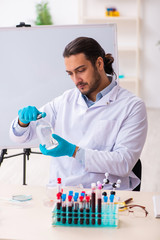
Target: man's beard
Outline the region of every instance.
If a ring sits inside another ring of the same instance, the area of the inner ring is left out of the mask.
[[[97,69],[95,69],[93,74],[93,78],[91,79],[94,79],[90,82],[89,89],[85,91],[84,91],[80,89],[79,89],[81,92],[83,94],[87,96],[88,96],[96,90],[97,90],[97,89],[99,86],[101,82],[101,78],[99,73],[98,73]],[[88,85],[87,83],[86,85]],[[78,88],[78,85],[77,86]]]

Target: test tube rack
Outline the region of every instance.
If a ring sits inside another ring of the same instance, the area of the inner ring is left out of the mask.
[[[72,211],[68,211],[66,205],[66,211],[58,210],[55,204],[52,213],[52,224],[53,226],[57,226],[84,227],[104,227],[117,228],[118,226],[118,204],[110,203],[105,203],[107,204],[102,204],[102,208],[100,214],[98,211],[96,206],[95,212],[92,212],[90,208],[88,212],[84,207],[83,212],[77,209],[77,212],[74,212],[74,208]]]

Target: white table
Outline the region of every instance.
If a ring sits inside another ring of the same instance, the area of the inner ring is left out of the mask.
[[[47,198],[46,192],[46,188],[41,187],[19,186],[8,186],[1,183],[0,186],[0,239],[43,240],[80,240],[85,239],[90,240],[101,240],[105,239],[114,240],[119,240],[123,239],[136,240],[142,239],[143,240],[160,240],[160,219],[156,219],[154,216],[153,207],[153,203],[152,199],[153,193],[135,192],[117,191],[117,195],[120,196],[122,201],[130,197],[134,199],[133,203],[137,204],[144,205],[149,213],[149,215],[145,218],[137,218],[130,216],[119,216],[119,227],[115,229],[111,228],[99,228],[67,227],[53,227],[51,217],[52,219],[52,207],[46,206],[44,203]],[[17,194],[32,194],[33,200],[23,204],[17,204],[2,200],[2,198],[9,198]],[[55,190],[55,196],[56,194],[56,188]]]

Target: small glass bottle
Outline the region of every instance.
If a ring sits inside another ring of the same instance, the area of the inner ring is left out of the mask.
[[[53,129],[50,123],[44,120],[40,119],[39,121],[38,119],[36,126],[36,130],[37,136],[41,145],[45,145],[46,149],[49,150],[54,148],[58,146],[58,142],[52,137],[53,131]]]

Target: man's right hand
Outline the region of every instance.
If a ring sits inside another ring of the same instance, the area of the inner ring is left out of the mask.
[[[37,119],[37,117],[40,113],[43,119],[46,115],[46,113],[44,112],[37,111],[39,110],[34,106],[29,106],[27,107],[26,107],[22,109],[21,108],[18,112],[19,120],[19,125],[23,127],[28,126],[31,121],[36,121]]]

